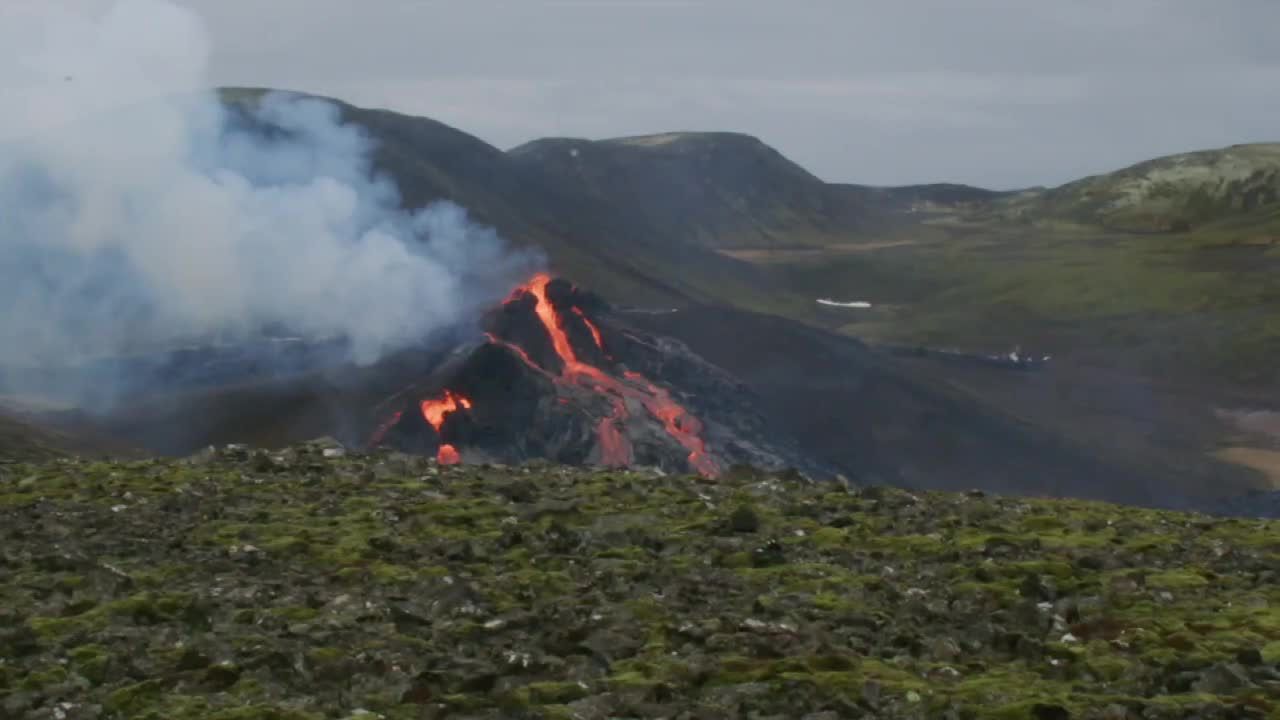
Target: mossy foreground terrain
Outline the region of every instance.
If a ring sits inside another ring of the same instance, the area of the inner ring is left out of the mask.
[[[430,460],[390,454],[352,455],[316,443],[269,455],[231,448],[184,461],[0,463],[0,718],[292,719],[342,717],[607,718],[1280,718],[1280,523],[1218,519],[1081,502],[847,488],[739,470],[715,481],[645,472],[593,471],[548,466],[439,468]]]

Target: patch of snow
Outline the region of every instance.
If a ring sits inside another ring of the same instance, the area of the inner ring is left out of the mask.
[[[865,301],[838,301],[825,298],[815,300],[819,304],[825,306],[860,309],[871,309],[872,303]]]

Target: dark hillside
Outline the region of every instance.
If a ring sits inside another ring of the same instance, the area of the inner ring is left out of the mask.
[[[492,226],[507,239],[520,245],[544,248],[554,269],[583,283],[610,288],[615,299],[632,302],[675,302],[747,294],[747,289],[767,282],[752,266],[679,241],[654,225],[618,216],[613,208],[570,187],[551,182],[546,175],[512,160],[508,155],[470,135],[433,120],[381,110],[366,110],[330,99],[340,107],[345,121],[364,127],[376,143],[375,165],[398,184],[406,207],[417,208],[438,200],[450,200],[462,206],[478,221]],[[255,89],[223,89],[225,103],[252,102],[267,90]]]
[[[1187,457],[1106,450],[1100,442],[1083,443],[1060,428],[1032,422],[947,381],[945,374],[927,370],[873,350],[857,341],[785,319],[724,308],[699,307],[661,315],[637,315],[632,322],[682,340],[697,352],[743,379],[812,454],[843,465],[853,477],[910,486],[949,489],[980,488],[1015,493],[1071,495],[1167,506],[1190,502],[1192,497],[1227,495],[1248,490],[1256,481],[1251,474],[1219,462],[1189,462]]]

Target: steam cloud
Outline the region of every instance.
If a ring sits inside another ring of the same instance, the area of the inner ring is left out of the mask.
[[[32,4],[0,32],[0,41],[20,62],[0,64],[0,293],[0,365],[27,366],[171,347],[178,343],[243,340],[275,326],[306,337],[346,337],[356,362],[370,362],[390,350],[421,341],[429,331],[464,320],[480,306],[497,300],[537,263],[531,254],[509,250],[494,232],[469,222],[464,210],[447,202],[406,213],[393,183],[372,173],[370,140],[358,127],[343,125],[335,105],[284,93],[265,96],[242,113],[229,111],[208,88],[204,75],[210,42],[198,16],[162,0],[124,0],[96,18]]]

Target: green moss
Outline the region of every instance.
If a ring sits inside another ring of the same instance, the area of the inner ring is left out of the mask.
[[[295,535],[282,534],[265,541],[262,546],[263,550],[274,555],[291,556],[304,555],[310,551],[312,542],[309,538]]]
[[[847,537],[846,533],[841,529],[829,527],[823,527],[818,529],[811,534],[811,543],[816,547],[826,549],[838,548],[842,546],[846,543]]]
[[[268,705],[254,705],[248,707],[225,709],[205,715],[192,717],[205,717],[209,720],[320,720],[325,716],[318,713],[303,712],[295,709],[285,708]]]
[[[851,600],[847,594],[836,591],[821,591],[814,594],[811,599],[812,606],[823,611],[837,611],[854,609],[862,606],[858,602]]]
[[[110,651],[104,646],[96,644],[77,646],[68,653],[71,668],[94,684],[101,684],[106,678],[107,672],[112,659]]]
[[[932,533],[921,535],[879,535],[864,539],[860,541],[868,547],[891,552],[900,556],[905,556],[923,554],[937,554],[943,552],[947,547],[941,536]]]
[[[86,583],[86,579],[82,576],[72,575],[65,575],[57,579],[58,589],[65,593],[70,594],[79,589],[84,587]]]
[[[104,707],[108,712],[126,716],[133,716],[139,714],[151,704],[165,691],[166,685],[163,681],[156,679],[151,679],[121,688],[110,693],[105,699]]]
[[[418,575],[416,570],[405,566],[376,561],[370,568],[371,575],[378,581],[388,583],[411,583]]]
[[[64,682],[67,678],[67,673],[65,669],[59,666],[51,666],[30,673],[22,680],[21,687],[28,690],[37,690]]]
[[[308,622],[318,617],[320,613],[317,609],[304,606],[291,606],[280,608],[274,608],[270,610],[270,614],[286,622],[293,623],[299,623]]]
[[[878,498],[801,483],[695,479],[561,469],[450,468],[428,481],[399,477],[383,468],[369,481],[365,464],[410,462],[353,457],[294,476],[282,470],[268,483],[220,464],[186,477],[213,511],[178,522],[159,512],[145,537],[99,534],[100,558],[129,575],[70,573],[92,582],[59,584],[63,572],[26,563],[54,543],[74,549],[76,538],[54,537],[38,524],[16,543],[0,593],[0,643],[7,643],[0,684],[91,682],[82,694],[115,718],[302,717],[331,708],[362,706],[395,720],[416,716],[438,702],[451,715],[561,717],[580,698],[609,692],[617,700],[715,715],[726,697],[763,690],[746,703],[760,716],[801,715],[859,702],[864,692],[879,692],[884,705],[929,718],[959,708],[962,717],[1023,717],[1038,704],[1065,706],[1078,716],[1129,697],[1156,706],[1169,672],[1233,661],[1240,650],[1262,649],[1266,661],[1280,662],[1280,601],[1250,571],[1275,555],[1274,524],[1215,520],[1071,501],[1017,500],[920,492],[912,501],[889,489]],[[1028,577],[1057,586],[1057,596],[1080,609],[1064,611],[1080,643],[1043,643],[1049,616],[1024,594]],[[724,532],[727,514],[748,502],[768,532]],[[755,567],[751,554],[774,540],[782,546],[774,565]],[[159,488],[163,473],[149,468],[145,477],[101,481]],[[1078,559],[1113,550],[1116,569],[1103,571]],[[527,485],[528,497],[512,503],[498,489],[514,481]],[[70,498],[56,513],[111,512]],[[125,661],[156,679],[130,686]],[[252,557],[227,551],[248,542],[263,550]],[[146,523],[153,506],[138,504],[132,521]],[[59,480],[69,498],[92,490]],[[222,660],[235,670],[210,672]],[[1198,696],[1183,692],[1167,706]]]
[[[520,706],[562,705],[589,695],[589,689],[584,683],[574,682],[535,682],[516,689],[510,693],[505,699],[508,704]]]
[[[347,652],[337,648],[327,647],[319,647],[308,650],[306,654],[307,658],[314,663],[319,664],[325,664],[338,662],[347,657]]]
[[[1122,679],[1133,666],[1133,662],[1121,656],[1100,653],[1086,661],[1089,671],[1105,682],[1116,682]]]
[[[1056,682],[1045,682],[1044,678],[1015,665],[1007,667],[1003,667],[978,677],[967,678],[947,691],[950,697],[977,708],[984,708],[991,718],[1029,717],[1030,706],[1039,703],[1063,702],[1067,691]],[[1020,711],[1022,715],[1010,715]]]
[[[631,670],[612,673],[608,678],[608,684],[612,689],[622,691],[640,689],[648,689],[664,681],[660,678],[654,677],[645,672]]]
[[[774,675],[774,666],[773,661],[729,655],[720,659],[717,670],[711,676],[709,682],[715,685],[733,685],[767,680]]]
[[[1261,652],[1265,662],[1273,664],[1280,664],[1280,640],[1269,642],[1262,648]]]
[[[1149,587],[1156,589],[1179,590],[1200,588],[1205,586],[1209,583],[1199,572],[1191,571],[1166,571],[1147,576],[1146,582]]]

